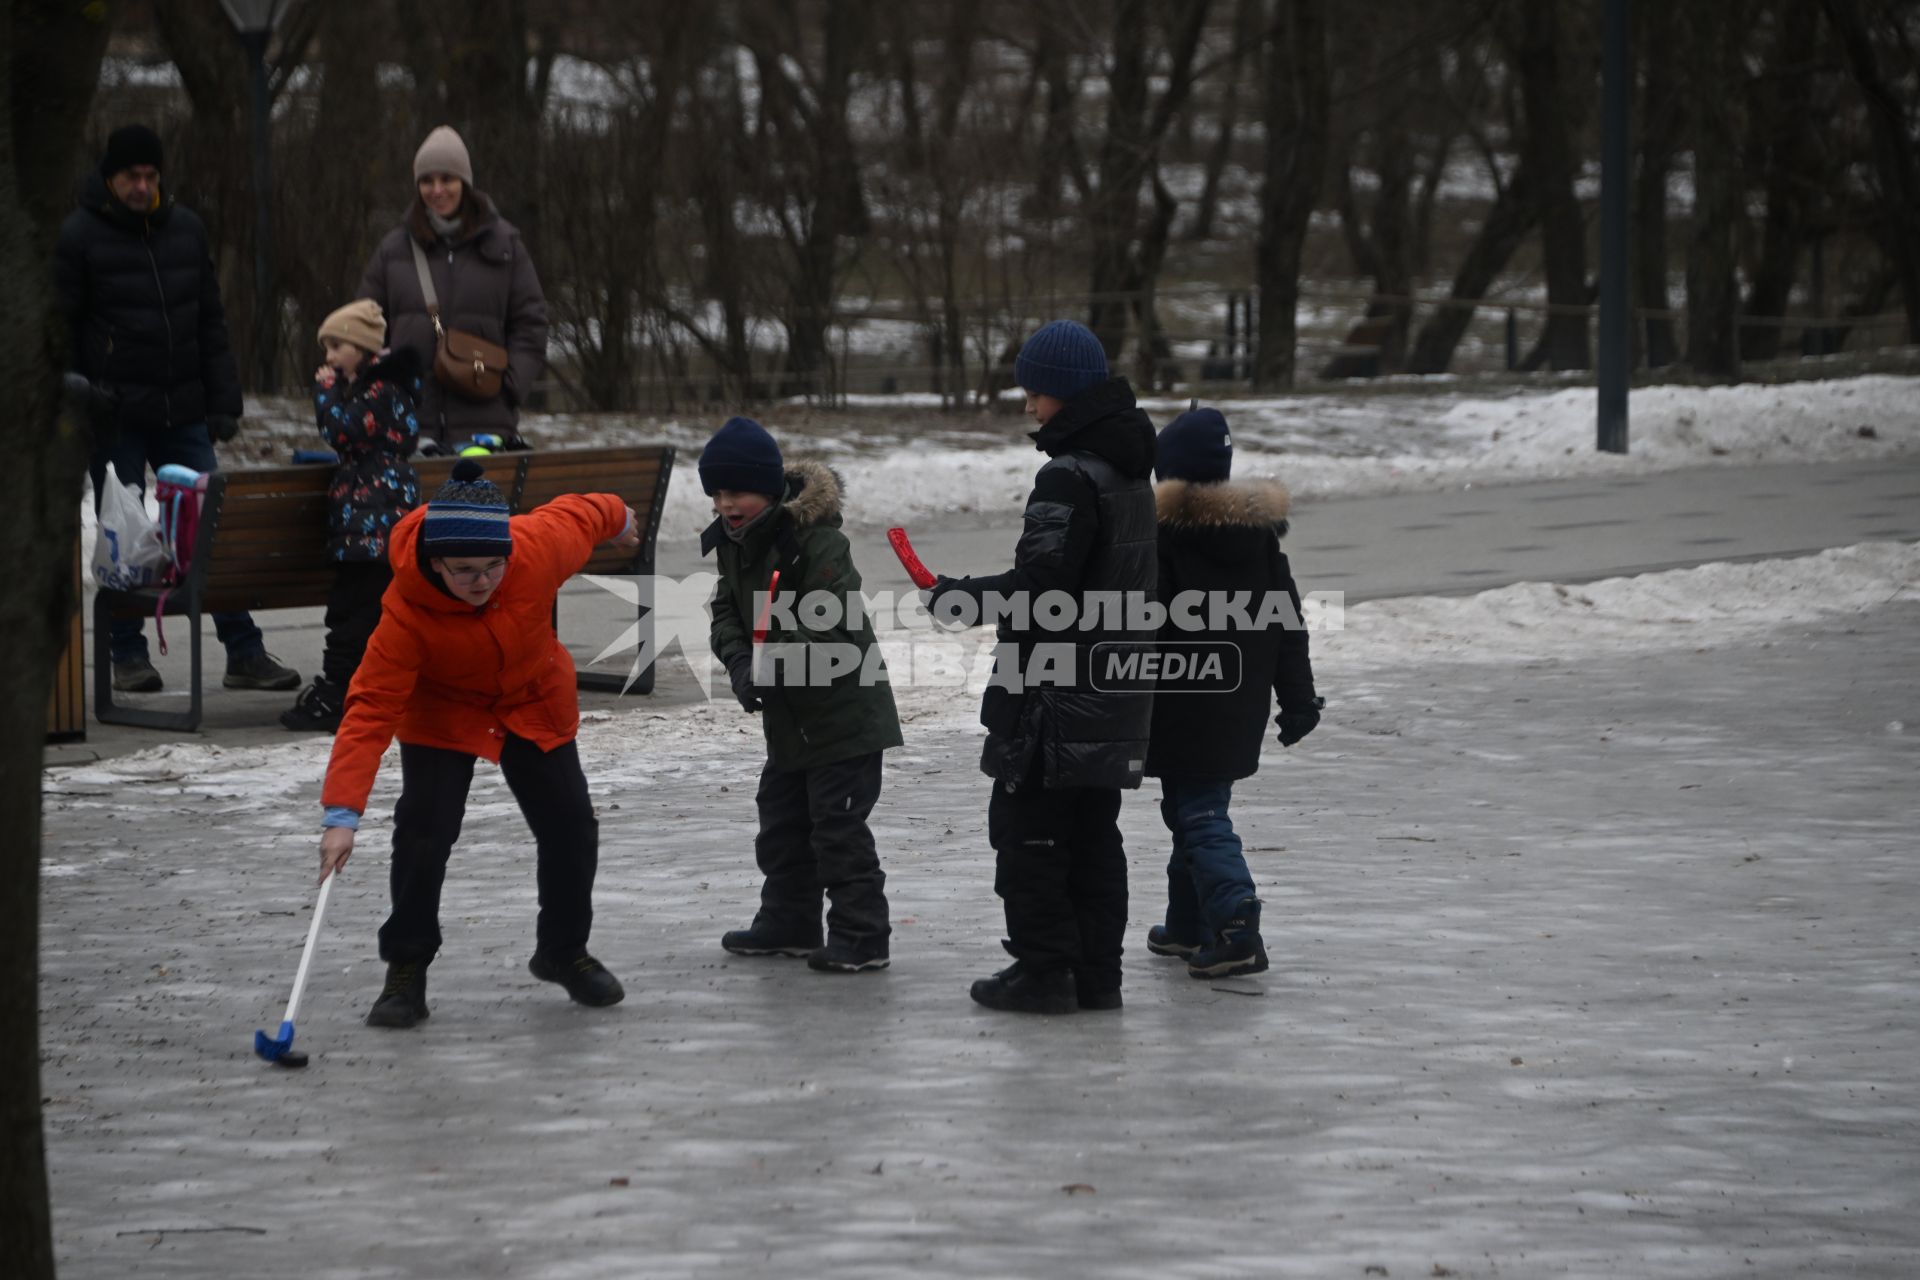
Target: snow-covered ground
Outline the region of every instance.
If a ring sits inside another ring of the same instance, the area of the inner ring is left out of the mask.
[[[498,772],[483,767],[449,881],[431,1021],[415,1033],[379,1033],[359,1023],[380,979],[371,936],[383,912],[387,771],[362,848],[334,898],[298,1029],[309,1070],[277,1073],[249,1055],[252,1028],[275,1024],[308,917],[322,739],[269,748],[182,742],[47,775],[43,1025],[50,1161],[62,1276],[212,1276],[292,1258],[304,1276],[1060,1275],[1909,1276],[1920,1262],[1911,1155],[1920,1131],[1911,805],[1920,678],[1909,636],[1920,615],[1920,545],[1868,544],[1801,559],[1354,606],[1314,644],[1327,721],[1236,789],[1235,815],[1263,891],[1274,969],[1261,979],[1202,985],[1136,947],[1160,906],[1164,838],[1149,794],[1125,807],[1134,899],[1124,1013],[1035,1022],[974,1010],[963,987],[1000,963],[970,690],[903,689],[907,728],[876,817],[896,923],[893,971],[850,981],[725,957],[715,939],[750,915],[757,724],[727,704],[595,713],[580,738],[603,826],[596,949],[626,979],[630,999],[612,1012],[578,1010],[524,974],[533,903],[531,849]]]

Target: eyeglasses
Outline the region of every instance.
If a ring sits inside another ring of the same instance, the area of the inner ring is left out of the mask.
[[[495,579],[503,575],[508,565],[508,560],[502,559],[477,569],[455,571],[443,569],[444,576],[454,583],[469,586],[485,580]]]

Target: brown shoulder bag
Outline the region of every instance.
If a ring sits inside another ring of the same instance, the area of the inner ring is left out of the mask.
[[[500,395],[508,360],[507,348],[461,330],[443,327],[437,299],[425,253],[418,241],[409,236],[422,293],[436,336],[433,370],[436,380],[448,390],[464,399],[479,402],[490,401]]]

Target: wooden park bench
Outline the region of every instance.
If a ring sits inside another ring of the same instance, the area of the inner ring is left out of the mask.
[[[202,719],[202,616],[214,612],[324,606],[336,565],[327,555],[327,490],[335,469],[330,463],[222,470],[211,474],[187,577],[174,587],[97,591],[93,605],[95,718],[100,722],[193,732]],[[633,508],[642,533],[639,548],[597,547],[583,573],[650,575],[675,452],[671,446],[644,445],[497,454],[486,459],[487,476],[505,492],[512,513],[525,513],[564,493],[616,493]],[[151,710],[114,702],[108,632],[114,617],[185,615],[191,663],[190,701],[185,712]],[[448,479],[456,457],[414,458],[423,501]],[[582,689],[619,691],[628,687],[625,674],[581,672],[577,681]],[[655,671],[649,663],[629,687],[642,693],[652,692]],[[651,637],[650,611],[644,593],[637,613],[643,639]]]

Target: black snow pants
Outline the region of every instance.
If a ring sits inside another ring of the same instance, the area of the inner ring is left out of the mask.
[[[760,826],[755,842],[756,861],[765,878],[756,923],[765,923],[773,933],[804,939],[819,936],[822,892],[827,899],[827,937],[832,942],[844,944],[864,958],[888,956],[890,928],[885,882],[868,819],[881,790],[883,754],[878,751],[838,762],[795,770],[779,770],[769,762],[761,774],[756,800]]]
[[[1045,788],[1037,766],[1017,788],[996,782],[988,809],[988,838],[997,855],[995,891],[1003,900],[1010,951],[1026,966],[1037,971],[1071,967],[1080,993],[1118,991],[1121,984],[1121,955],[1128,908],[1127,867],[1118,820],[1122,797],[1119,788]]]
[[[536,840],[538,904],[536,950],[564,962],[585,951],[592,923],[591,893],[597,868],[597,823],[574,741],[545,752],[527,739],[509,735],[502,750],[499,767]],[[461,828],[476,757],[465,752],[401,743],[402,792],[395,810],[390,885],[393,911],[378,933],[380,956],[386,962],[431,961],[442,943],[438,912],[447,863]]]
[[[394,576],[386,560],[338,563],[328,596],[324,619],[325,637],[322,661],[322,678],[344,694],[363,657],[371,637],[381,618],[383,594]]]

